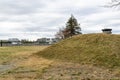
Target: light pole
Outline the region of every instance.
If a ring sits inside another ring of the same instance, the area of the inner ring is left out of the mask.
[[[2,48],[2,39],[0,43],[1,45]]]

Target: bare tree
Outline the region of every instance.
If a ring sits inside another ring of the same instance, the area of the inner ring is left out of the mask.
[[[109,2],[107,6],[106,4],[105,7],[120,7],[120,0],[111,0],[110,4]]]
[[[55,35],[56,38],[62,39],[71,37],[78,34],[82,34],[81,31],[80,24],[78,24],[77,20],[72,14],[71,16],[68,20],[66,24],[66,27],[64,28],[59,29],[59,30]]]
[[[64,28],[62,29],[63,28],[59,28],[59,30],[55,35],[55,37],[59,39],[63,39],[64,37],[64,33],[63,35]]]
[[[111,6],[120,6],[120,0],[111,0],[112,4]]]

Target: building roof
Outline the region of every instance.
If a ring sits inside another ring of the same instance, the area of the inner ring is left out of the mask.
[[[102,29],[102,31],[112,31],[112,29]]]
[[[18,42],[21,41],[17,38],[9,38],[8,41],[13,42]]]

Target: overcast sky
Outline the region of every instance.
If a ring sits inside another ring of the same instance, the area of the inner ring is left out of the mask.
[[[58,28],[65,26],[65,24],[71,15],[72,13],[74,16],[78,21],[81,25],[82,31],[82,33],[100,33],[102,28],[112,28],[114,34],[119,34],[120,32],[120,10],[117,8],[107,8],[101,7],[110,2],[110,0],[0,0],[0,39],[16,38],[23,39],[29,39],[34,40],[41,37],[54,37],[55,33],[60,29]]]

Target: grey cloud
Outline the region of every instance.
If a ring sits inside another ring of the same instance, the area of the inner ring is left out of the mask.
[[[22,39],[26,39],[35,40],[42,37],[53,37],[53,34],[55,33],[51,32],[31,32],[33,33],[29,32],[21,32],[19,33],[0,33],[0,41],[2,39],[6,39],[6,40],[10,38],[15,38]]]
[[[41,26],[42,27],[37,26],[39,27],[31,26],[33,27],[27,27],[23,29],[21,29],[21,31],[28,32],[53,32],[57,30],[57,29],[45,27]],[[20,30],[19,29],[19,31],[20,31]]]
[[[112,24],[109,24],[106,26],[110,26],[112,28],[119,28],[120,27],[120,23],[116,23]]]
[[[9,19],[5,17],[4,17],[0,17],[0,22],[4,22],[5,21]]]
[[[94,7],[96,8],[92,7],[80,8],[81,7],[76,8],[72,7],[71,8],[61,9],[57,12],[59,12],[63,14],[73,14],[81,16],[84,16],[89,15],[95,13],[100,12],[100,10],[98,10],[98,7]]]
[[[23,24],[25,26],[20,28],[15,28],[14,31],[18,30],[22,32],[54,32],[58,30],[59,29],[57,28],[63,26],[59,23],[63,23],[65,21],[61,18],[52,18],[46,22],[40,23],[38,22],[40,21],[35,22],[36,20],[34,22],[34,20],[31,22],[27,23],[27,22]],[[47,23],[47,24],[46,25],[46,23]],[[60,25],[61,26],[59,26],[59,25]]]
[[[0,37],[7,36],[9,35],[5,33],[0,33]]]
[[[76,7],[76,5],[73,0],[69,1],[70,0],[65,1],[65,2],[70,1],[64,5],[64,0],[56,0],[52,1],[48,0],[1,0],[0,3],[0,27],[4,28],[3,31],[1,28],[0,32],[4,32],[5,33],[0,33],[0,37],[4,37],[4,36],[8,37],[12,36],[21,36],[19,37],[25,36],[26,38],[26,35],[30,37],[33,36],[45,36],[49,37],[50,36],[54,36],[54,33],[57,32],[60,27],[65,26],[65,24],[69,18],[72,13],[78,21],[79,23],[83,24],[83,27],[81,26],[84,33],[88,33],[101,32],[100,28],[103,28],[101,27],[97,28],[95,27],[100,26],[103,24],[107,25],[109,27],[113,28],[113,32],[115,33],[119,33],[120,28],[119,30],[120,25],[118,21],[120,19],[119,15],[115,15],[117,13],[115,13],[110,12],[110,9],[108,10],[106,10],[102,7],[96,6],[87,5],[89,6],[82,7],[78,5]],[[11,33],[11,34],[6,33],[7,31],[10,32],[23,32],[23,33],[15,34]],[[5,29],[4,26],[7,26],[8,24],[8,29]],[[84,3],[88,0],[83,0],[83,4]],[[104,16],[104,12],[108,14],[108,17],[106,14]],[[110,15],[109,17],[109,14],[107,11],[108,11],[111,13]],[[112,19],[115,23],[111,23]],[[30,32],[31,33],[26,33],[26,32]],[[112,14],[114,15],[113,17],[111,14]],[[9,25],[11,23],[12,23],[10,26]],[[118,20],[117,21],[117,22],[114,21]],[[25,31],[26,34],[24,34]],[[102,0],[97,0],[100,1]],[[93,2],[92,4],[94,5]],[[117,28],[118,30],[115,29]],[[34,33],[37,32],[39,33]],[[91,17],[92,16],[94,17]]]
[[[120,30],[114,30],[111,32],[118,34],[120,34]]]
[[[25,31],[34,32],[52,32],[57,30],[55,29],[50,29],[47,27],[48,28],[42,27],[28,27],[28,29],[27,27]]]
[[[17,0],[2,0],[4,1],[0,1],[0,9],[1,7],[0,13],[7,14],[15,14],[13,15],[18,14],[28,14],[36,12],[36,11],[44,6],[44,5],[41,1],[37,0],[36,1],[30,0],[19,0],[21,1]]]
[[[29,17],[25,16],[21,16],[23,15],[19,16],[14,16],[4,15],[0,15],[3,17],[0,17],[0,22],[23,22],[28,21],[27,18]]]

